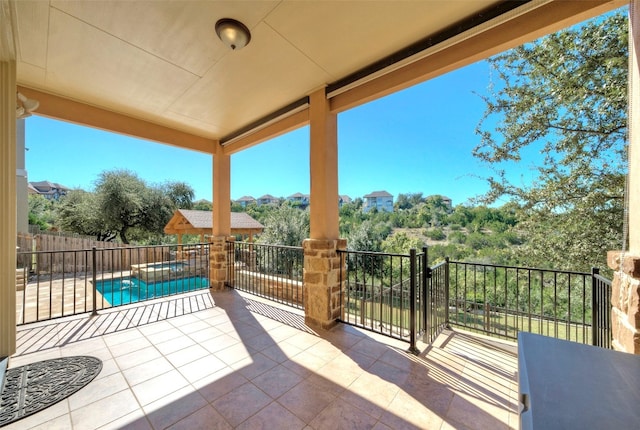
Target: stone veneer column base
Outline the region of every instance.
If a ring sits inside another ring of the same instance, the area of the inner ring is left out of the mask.
[[[209,254],[210,274],[209,272],[210,289],[214,291],[220,291],[225,289],[227,280],[227,271],[228,265],[227,261],[228,255],[228,248],[227,241],[234,239],[226,236],[216,236],[209,239]]]
[[[340,271],[344,264],[344,259],[336,252],[341,249],[346,249],[346,239],[340,239],[334,240],[308,239],[303,241],[304,259],[304,273],[303,277],[305,320],[306,324],[326,329],[333,327],[342,314],[340,299],[340,294],[342,290],[342,284],[340,280]]]
[[[608,266],[615,272],[612,283],[611,311],[612,335],[613,339],[612,346],[616,350],[640,355],[640,256],[624,254],[620,251],[609,251],[607,257]]]

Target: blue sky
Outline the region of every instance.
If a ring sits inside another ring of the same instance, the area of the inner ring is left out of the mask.
[[[386,190],[392,194],[421,192],[425,195],[442,194],[452,198],[454,206],[487,191],[485,177],[491,174],[489,168],[473,157],[471,152],[480,140],[474,131],[484,112],[484,103],[478,94],[487,94],[490,81],[488,62],[480,62],[470,66],[340,114],[338,118],[339,136],[339,192],[356,198],[376,190]],[[182,180],[194,188],[197,199],[212,199],[212,159],[209,155],[35,116],[26,119],[26,166],[29,181],[49,180],[73,188],[92,190],[100,172],[117,169],[129,169],[150,184]],[[231,156],[231,198],[236,199],[244,195],[260,196],[267,193],[282,198],[297,192],[309,193],[309,131],[306,127]],[[511,177],[521,176],[525,184],[531,181],[530,161],[525,161],[508,169]]]

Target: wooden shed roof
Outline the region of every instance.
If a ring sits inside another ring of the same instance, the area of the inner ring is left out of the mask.
[[[172,218],[164,228],[165,234],[210,234],[212,229],[213,220],[211,211],[206,211],[177,209]],[[263,231],[264,226],[245,212],[231,212],[231,234],[239,234],[258,233]]]

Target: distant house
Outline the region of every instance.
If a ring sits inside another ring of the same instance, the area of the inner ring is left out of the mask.
[[[379,211],[393,212],[393,195],[385,191],[375,191],[371,193],[364,196],[363,212],[366,213],[375,208]]]
[[[452,210],[453,206],[452,203],[452,199],[443,195],[439,196],[442,198],[443,203],[447,206],[448,210]]]
[[[298,192],[294,194],[287,197],[287,200],[293,203],[299,204],[298,205],[302,208],[306,208],[309,204],[310,200],[310,196],[307,194],[303,194]]]
[[[61,197],[67,194],[70,189],[60,184],[47,181],[42,181],[38,182],[28,182],[28,189],[29,193],[41,195],[50,200],[57,200]]]
[[[265,194],[257,199],[257,204],[259,205],[274,204],[278,204],[280,199],[269,194]]]
[[[244,196],[234,201],[239,204],[244,208],[253,203],[254,204],[256,203],[256,199],[251,196]]]
[[[347,195],[339,195],[339,207],[341,207],[345,204],[351,203],[352,201],[352,199]]]

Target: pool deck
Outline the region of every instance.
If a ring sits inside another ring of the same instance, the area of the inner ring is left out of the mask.
[[[406,353],[408,344],[341,324],[329,331],[317,331],[305,325],[301,312],[231,290],[213,293],[205,290],[128,306],[101,310],[96,317],[88,314],[20,326],[18,330],[18,351],[10,360],[10,368],[49,358],[74,355],[93,355],[103,360],[103,371],[88,386],[52,407],[10,425],[5,429],[66,428],[75,429],[304,429],[308,430],[365,429],[509,429],[518,427],[515,344],[454,331],[446,331],[430,346],[419,343],[420,355]]]

